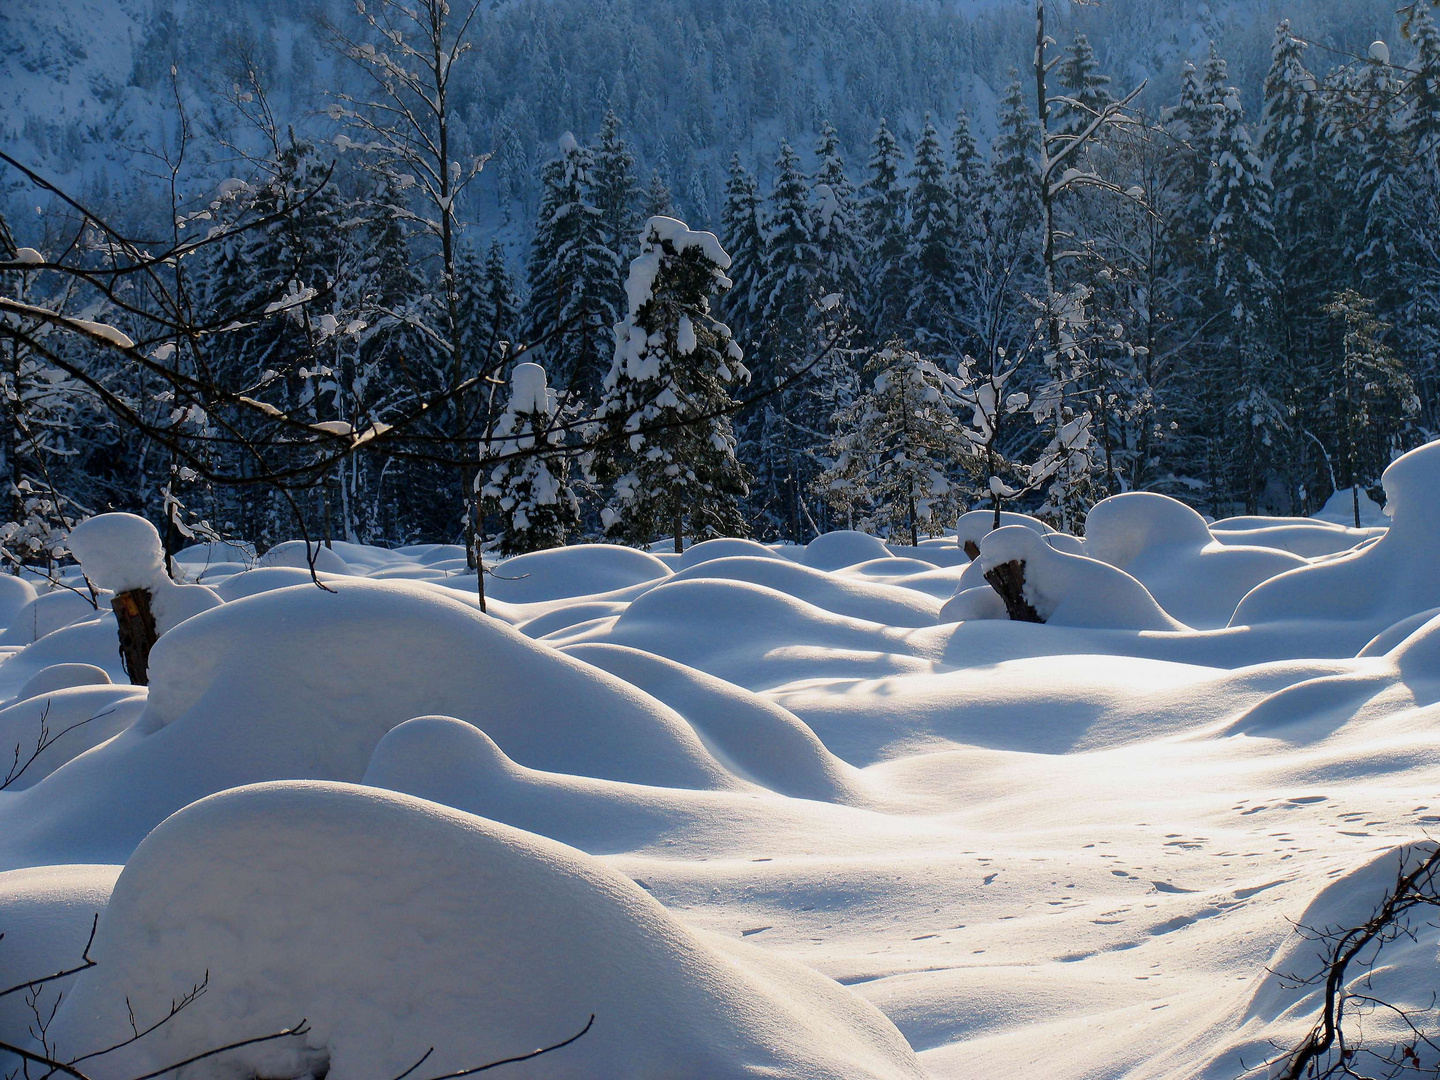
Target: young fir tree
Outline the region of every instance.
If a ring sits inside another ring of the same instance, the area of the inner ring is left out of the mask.
[[[544,341],[543,353],[549,360],[549,371],[557,386],[579,397],[592,399],[608,366],[608,339],[616,314],[609,301],[613,296],[614,259],[599,230],[600,212],[591,202],[593,154],[567,133],[560,139],[560,157],[543,169],[544,194],[531,247],[526,330],[529,341]]]
[[[627,264],[634,251],[639,221],[637,210],[640,195],[634,171],[636,159],[621,135],[619,120],[613,111],[607,110],[602,122],[598,146],[594,150],[590,174],[590,202],[597,210],[596,233],[593,243],[605,265],[599,286],[608,326],[622,318],[625,303],[623,284]]]
[[[960,247],[955,193],[937,130],[928,117],[915,148],[908,199],[910,224],[906,246],[904,279],[907,288],[906,321],[912,342],[932,357],[953,348]]]
[[[918,545],[921,531],[933,537],[952,527],[962,507],[962,486],[954,481],[956,470],[973,461],[972,443],[956,413],[962,408],[960,383],[931,361],[895,342],[875,353],[865,369],[874,378],[869,389],[835,419],[836,434],[828,450],[833,462],[815,481],[816,492],[854,527],[871,530]]]
[[[862,186],[860,213],[864,243],[863,263],[867,279],[864,307],[869,332],[875,340],[884,340],[903,328],[905,308],[903,277],[906,236],[906,195],[900,171],[905,156],[883,118],[873,141],[868,177]]]
[[[1400,437],[1407,423],[1418,411],[1418,400],[1406,368],[1383,343],[1384,325],[1374,317],[1374,304],[1350,288],[1337,293],[1323,309],[1331,328],[1331,337],[1322,362],[1322,380],[1327,392],[1324,408],[1336,470],[1333,480],[1337,490],[1351,489],[1356,528],[1360,527],[1360,489],[1377,486],[1381,474],[1402,446]]]
[[[975,248],[986,231],[984,216],[989,185],[987,166],[979,151],[967,114],[962,110],[957,116],[952,142],[953,147],[950,177],[955,207],[956,228],[962,263],[973,257]]]
[[[818,289],[816,278],[822,260],[814,236],[808,186],[797,155],[788,143],[783,143],[776,164],[777,173],[765,213],[765,268],[761,280],[762,318],[759,347],[753,354],[756,383],[767,388],[784,382],[796,371],[805,369],[821,345],[817,339]],[[826,419],[816,394],[817,380],[813,372],[769,397],[745,428],[746,459],[754,470],[753,510],[784,537],[797,540],[804,535],[809,482],[816,470],[812,449]]]
[[[1275,362],[1289,391],[1289,402],[1299,425],[1308,429],[1325,393],[1315,376],[1312,362],[1327,335],[1322,309],[1340,259],[1337,231],[1326,224],[1339,209],[1323,173],[1324,159],[1320,153],[1316,80],[1304,65],[1306,43],[1294,36],[1287,19],[1277,26],[1264,87],[1258,153],[1273,187],[1272,214],[1275,235],[1272,271],[1275,312]],[[1300,513],[1313,509],[1300,494],[1323,489],[1326,466],[1322,455],[1313,454],[1313,440],[1301,439],[1290,447],[1296,455],[1288,464]]]
[[[506,264],[503,246],[496,239],[490,245],[482,262],[475,250],[467,245],[462,250],[458,275],[460,291],[459,316],[460,336],[470,370],[492,372],[501,364],[506,343],[512,343],[517,329],[518,312],[514,284]]]
[[[564,432],[556,430],[557,394],[548,388],[544,367],[528,362],[517,364],[511,374],[511,397],[486,445],[487,457],[499,458],[481,492],[483,514],[496,516],[501,524],[494,538],[502,555],[506,556],[565,545],[567,535],[579,525],[579,502],[569,483],[568,459],[563,454]],[[544,454],[550,447],[561,453]]]
[[[603,442],[597,454],[597,474],[613,483],[614,495],[601,517],[609,536],[642,546],[667,533],[679,553],[686,538],[744,534],[745,524],[737,503],[747,492],[745,474],[737,458],[729,413],[734,403],[729,388],[750,378],[740,349],[725,326],[712,316],[711,298],[729,287],[730,258],[712,233],[693,231],[677,219],[657,217],[646,222],[639,255],[632,263],[626,285],[628,312],[615,329],[614,360],[604,383],[604,397],[596,415]]]
[[[1114,100],[1109,88],[1110,78],[1100,72],[1098,59],[1085,34],[1077,34],[1060,61],[1057,72],[1061,93],[1051,118],[1051,133],[1065,136],[1076,136],[1083,132],[1100,113],[1102,109]]]
[[[1225,396],[1228,426],[1234,437],[1226,446],[1231,489],[1241,494],[1247,513],[1257,513],[1263,488],[1283,449],[1281,444],[1289,429],[1284,386],[1277,386],[1273,337],[1273,282],[1270,272],[1274,250],[1270,184],[1248,135],[1238,91],[1228,86],[1215,111],[1212,164],[1205,196],[1211,219],[1210,239],[1220,350],[1215,390]],[[1213,55],[1207,67],[1207,84],[1216,72],[1223,82],[1225,63]]]
[[[673,216],[675,212],[674,200],[670,189],[658,170],[653,170],[648,184],[642,198],[642,216],[645,220],[659,216]]]
[[[861,291],[860,246],[856,220],[855,189],[846,172],[836,129],[826,120],[815,148],[818,165],[813,181],[814,221],[814,239],[819,259],[815,285],[822,295],[837,293],[842,297],[842,310],[856,311]]]
[[[760,326],[760,282],[765,264],[765,247],[761,224],[761,202],[755,177],[741,165],[738,153],[731,156],[724,206],[722,210],[722,234],[726,251],[731,252],[736,271],[733,275],[733,286],[722,298],[721,307],[737,341],[747,348],[753,345]]]
[[[992,151],[994,218],[997,230],[1007,238],[1025,237],[1033,232],[1041,218],[1039,199],[1038,133],[1036,122],[1016,71],[1012,69],[1011,78],[1001,102],[999,132],[994,141]]]
[[[797,346],[803,347],[809,310],[815,299],[815,280],[822,259],[815,240],[807,182],[798,156],[788,142],[783,142],[775,163],[776,177],[765,212],[765,263],[760,285],[761,317],[764,327],[762,337],[770,354],[794,357]]]

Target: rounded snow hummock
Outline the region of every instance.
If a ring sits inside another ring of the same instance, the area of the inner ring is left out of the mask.
[[[918,1078],[923,1074],[901,1035],[873,1005],[812,971],[743,944],[689,931],[633,882],[585,854],[543,838],[410,796],[347,784],[291,780],[226,791],[185,808],[158,827],[136,852],[117,881],[91,953],[98,965],[82,974],[61,1008],[51,1034],[73,1054],[122,1042],[130,1032],[130,1007],[142,1027],[167,1013],[172,999],[209,975],[207,992],[152,1034],[85,1066],[96,1080],[139,1075],[224,1043],[282,1030],[306,1018],[307,1035],[251,1045],[224,1055],[226,1075],[328,1075],[339,1080],[391,1080],[433,1047],[424,1076],[471,1068],[563,1041],[595,1021],[585,1035],[515,1074],[555,1078],[690,1077]]]

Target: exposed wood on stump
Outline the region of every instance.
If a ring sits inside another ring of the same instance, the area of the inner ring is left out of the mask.
[[[151,649],[158,637],[155,620],[151,608],[151,592],[145,589],[137,589],[117,594],[110,603],[116,615],[120,652],[124,669],[134,685],[148,685],[148,660]]]
[[[980,556],[980,550],[978,544],[972,539],[964,540],[963,549],[966,555],[972,562]]]
[[[1045,621],[1024,597],[1025,560],[1012,560],[992,568],[984,574],[986,580],[1001,598],[1011,621],[1041,623]]]

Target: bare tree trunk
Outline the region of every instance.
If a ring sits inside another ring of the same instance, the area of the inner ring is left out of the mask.
[[[986,580],[1001,598],[1011,621],[1038,623],[1044,622],[1034,607],[1024,598],[1025,560],[1012,560],[994,567],[984,574]]]
[[[117,594],[110,602],[116,617],[120,654],[125,671],[134,685],[148,685],[148,661],[151,650],[158,637],[155,620],[151,610],[151,592],[146,589],[137,589]]]

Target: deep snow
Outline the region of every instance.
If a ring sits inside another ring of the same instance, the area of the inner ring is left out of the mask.
[[[997,532],[968,515],[958,537],[899,549],[858,533],[831,533],[803,549],[714,540],[677,556],[598,545],[525,555],[497,565],[483,615],[461,549],[434,544],[389,551],[337,543],[314,561],[328,592],[314,586],[302,544],[272,550],[257,568],[239,546],[196,547],[180,555],[183,585],[157,579],[156,548],[137,520],[96,519],[76,545],[98,594],[0,578],[0,742],[26,750],[43,721],[59,736],[0,798],[0,988],[77,960],[97,909],[96,967],[69,981],[50,1034],[72,1056],[110,1044],[129,1032],[126,998],[143,1024],[209,973],[207,993],[150,1038],[89,1063],[93,1077],[134,1076],[214,1044],[309,1020],[309,1034],[224,1054],[194,1076],[305,1075],[327,1063],[335,1080],[394,1077],[432,1045],[422,1077],[536,1048],[596,1023],[576,1044],[510,1070],[513,1076],[1233,1077],[1300,1035],[1317,1001],[1266,972],[1314,965],[1289,920],[1333,924],[1364,915],[1393,872],[1397,849],[1439,822],[1436,707],[1440,702],[1440,443],[1401,458],[1386,475],[1388,527],[1245,518],[1213,523],[1158,495],[1121,495],[1094,508],[1083,543],[1012,515]],[[105,589],[148,584],[175,600],[152,656],[149,692],[125,683]],[[1008,623],[982,576],[986,568],[1019,557],[1027,562],[1027,595],[1049,624]],[[1397,1000],[1423,1002],[1435,958],[1434,933],[1396,952],[1384,984]],[[0,997],[0,1040],[23,1041],[28,1014]]]

